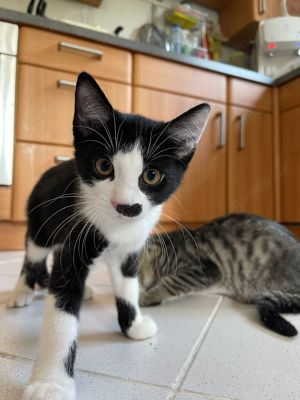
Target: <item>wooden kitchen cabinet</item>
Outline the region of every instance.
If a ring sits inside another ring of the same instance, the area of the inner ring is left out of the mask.
[[[283,222],[292,223],[300,222],[300,137],[299,132],[300,106],[288,110],[281,113],[280,140],[280,149],[281,169],[280,173],[281,199],[281,217]]]
[[[240,107],[230,106],[228,118],[228,156],[227,161],[228,181],[228,212],[252,212],[268,218],[274,218],[274,201],[273,194],[274,188],[273,165],[273,149],[272,126],[272,118],[271,114],[253,111]]]
[[[182,95],[194,97],[220,102],[226,102],[226,96],[227,84],[225,75],[203,70],[190,66],[188,66],[144,55],[139,54],[134,56],[133,69],[134,67],[133,82],[133,86],[146,87],[151,89],[155,89]]]
[[[57,163],[60,157],[73,157],[73,148],[71,147],[54,146],[39,144],[33,144],[20,142],[16,144],[15,151],[14,183],[13,187],[12,218],[13,221],[23,221],[26,219],[25,214],[27,200],[30,193],[35,184],[38,180],[43,172]]]
[[[43,68],[26,65],[19,65],[18,94],[18,101],[16,125],[16,136],[17,140],[45,143],[71,145],[73,140],[72,133],[72,123],[74,111],[74,99],[75,87],[77,75]],[[131,108],[131,88],[129,85],[101,80],[97,81],[107,96],[114,107],[124,112],[130,112]]]
[[[86,71],[93,75],[94,77],[127,83],[131,83],[132,59],[132,54],[128,51],[119,49],[88,40],[81,39],[30,27],[23,27],[20,29],[19,46],[19,62],[34,65],[75,73]]]
[[[280,151],[280,177],[281,217],[282,221],[288,223],[299,223],[300,221],[300,160],[300,144],[299,127],[300,105],[300,77],[282,85],[279,89],[280,117],[280,139],[279,143]]]
[[[223,1],[220,9],[220,21],[222,33],[227,37],[231,38],[238,35],[248,41],[252,38],[246,35],[254,35],[257,27],[257,23],[262,20],[279,16],[281,15],[281,0],[226,0]]]
[[[220,145],[221,138],[221,134],[225,135],[227,133],[221,129],[225,127],[226,110],[226,106],[219,103],[209,102],[212,108],[210,118],[205,132],[200,141],[194,157],[190,164],[182,184],[179,189],[167,203],[162,216],[162,221],[170,222],[174,219],[184,223],[198,223],[203,222],[224,214],[226,210],[226,149],[225,144]],[[168,121],[181,113],[194,106],[205,101],[203,100],[142,88],[134,88],[133,109],[135,113],[139,113],[155,119]]]
[[[11,215],[11,202],[12,192],[11,187],[1,186],[0,187],[0,221],[3,220],[9,220]]]

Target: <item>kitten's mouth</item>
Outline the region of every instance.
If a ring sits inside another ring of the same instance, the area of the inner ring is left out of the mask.
[[[114,213],[112,217],[117,220],[130,221],[135,221],[141,218],[141,214],[140,214],[136,216],[131,216],[133,217],[129,216],[123,215],[116,212],[117,213]]]

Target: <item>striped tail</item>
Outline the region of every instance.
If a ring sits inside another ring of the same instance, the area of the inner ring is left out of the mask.
[[[281,335],[289,337],[295,336],[298,333],[295,327],[289,322],[282,317],[279,313],[300,313],[300,295],[296,294],[287,293],[279,291],[271,291],[269,292],[265,292],[262,296],[258,298],[256,302],[261,319],[265,326],[275,332]]]

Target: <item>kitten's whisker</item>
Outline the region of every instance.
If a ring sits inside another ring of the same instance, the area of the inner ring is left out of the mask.
[[[164,128],[158,135],[158,136],[152,146],[151,149],[149,156],[150,157],[152,156],[153,150],[154,149],[156,144],[160,138],[169,126],[171,124],[172,120],[168,122]],[[167,140],[166,138],[165,140]]]
[[[172,247],[175,258],[175,269],[177,270],[178,265],[177,260],[177,256],[175,248],[172,241],[170,237],[164,228],[162,224],[159,223],[160,226],[164,233],[164,234],[168,239],[171,246]],[[169,267],[170,265],[168,261],[168,265],[167,274],[169,273]],[[169,255],[168,253],[168,257],[169,259]]]
[[[173,134],[167,136],[164,140],[160,142],[156,148],[156,150],[160,148],[167,140],[172,140],[172,138],[178,136],[177,133],[173,133]],[[186,133],[189,131],[185,131]]]
[[[149,158],[149,152],[153,136],[154,125],[153,125],[150,132],[150,138],[146,152],[146,158]]]
[[[169,269],[169,255],[167,246],[164,240],[163,235],[160,234],[158,230],[156,230],[157,235],[156,236],[158,239],[159,240],[162,253],[161,252],[162,258],[162,263],[160,269],[160,273],[164,265],[166,259],[168,265],[167,270]],[[156,243],[155,244],[156,246]]]
[[[71,237],[72,233],[76,227],[77,226],[83,221],[86,219],[84,215],[74,224],[74,225],[71,229],[70,233],[67,236],[64,242],[63,241],[62,249],[60,255],[60,263],[61,269],[63,272],[62,262],[62,258],[63,250],[67,240],[69,239],[69,252],[72,253],[72,251],[70,247],[71,241]],[[76,250],[76,245],[74,245],[73,250],[73,264],[70,264],[70,268],[73,265],[78,281],[80,282],[79,276],[78,276],[74,258],[75,248]]]
[[[166,259],[167,261],[167,270],[169,270],[170,264],[170,262],[168,248],[164,239],[163,235],[159,233],[159,230],[157,233],[159,241],[160,241],[162,252],[162,268],[164,265]],[[159,225],[161,226],[160,223]]]
[[[174,158],[175,159],[179,162],[185,167],[187,166],[183,163],[184,162],[175,156],[169,155],[161,155],[156,157],[151,158],[151,161],[161,158],[165,157],[166,159],[166,157],[170,158]]]
[[[171,150],[175,150],[179,148],[176,146],[170,146],[172,147],[168,147],[164,149],[163,149],[158,152],[155,151],[153,154],[153,156],[157,156]],[[151,161],[154,158],[150,158]]]
[[[108,155],[111,155],[111,149],[107,147],[107,145],[99,140],[91,139],[86,139],[88,140],[81,141],[76,143],[76,145],[81,144],[88,142],[94,142],[98,144],[99,144],[104,147]]]
[[[117,149],[117,135],[116,124],[115,113],[114,109],[112,109],[113,113],[114,129],[115,144],[115,148],[114,153],[116,153]]]
[[[74,125],[74,127],[79,128],[84,128],[92,131],[96,133],[101,138],[106,142],[104,143],[98,140],[87,139],[83,141],[78,142],[78,144],[81,144],[88,141],[94,141],[104,146],[109,153],[111,154],[113,153],[113,149],[107,139],[98,131],[88,126],[82,125]],[[109,132],[105,132],[109,135],[110,135]]]
[[[153,246],[155,253],[155,264],[153,268],[153,272],[155,272],[158,267],[158,249],[156,245],[157,244],[153,244]],[[159,234],[155,226],[154,228],[153,228],[157,236]]]
[[[33,242],[35,242],[37,237],[41,230],[48,221],[52,218],[59,213],[68,209],[75,206],[76,205],[73,204],[66,206],[61,209],[57,210],[55,213],[51,214],[41,226],[38,230],[34,238],[33,237]],[[83,203],[81,202],[77,203],[75,204],[78,204]]]
[[[191,230],[189,230],[177,220],[176,220],[170,216],[164,213],[162,213],[162,215],[170,219],[177,224],[180,228],[180,229],[185,231],[190,237],[194,243],[197,250],[198,255],[199,259],[199,263],[200,261],[200,254],[198,245],[195,239],[192,235],[190,231]]]
[[[54,245],[54,241],[57,236],[62,229],[70,222],[71,222],[71,220],[80,215],[82,215],[81,212],[77,212],[66,218],[66,220],[62,221],[53,231],[49,237],[46,243],[45,247],[47,247],[48,244],[52,236],[54,236],[53,237],[51,245],[52,246]]]
[[[177,202],[181,208],[182,210],[182,212],[183,210],[186,214],[187,210],[183,205],[181,201],[179,200],[175,194],[171,195],[170,198],[172,198],[177,201]]]
[[[88,108],[94,112],[94,113],[98,118],[107,134],[111,144],[111,148],[113,152],[114,148],[112,138],[107,125],[101,118],[99,115],[91,105],[88,105]]]
[[[122,135],[120,139],[119,136],[120,130],[122,126],[125,121],[125,117],[120,124],[118,128],[117,134],[117,138],[116,153],[119,149],[119,145],[121,141],[122,137]],[[122,134],[123,136],[123,132],[122,130]]]
[[[57,200],[67,198],[82,198],[85,196],[81,196],[76,193],[67,193],[69,194],[64,194],[47,200],[41,203],[40,203],[29,211],[27,214],[28,215],[29,215],[36,209],[48,203],[54,202]]]

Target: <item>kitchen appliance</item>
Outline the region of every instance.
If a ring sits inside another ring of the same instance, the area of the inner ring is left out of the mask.
[[[12,185],[13,155],[14,135],[15,103],[16,66],[16,60],[18,40],[18,26],[4,22],[0,22],[0,185]]]
[[[300,17],[286,16],[263,20],[259,24],[255,47],[254,64],[254,69],[268,76],[276,78],[285,74],[295,69],[300,67]]]

